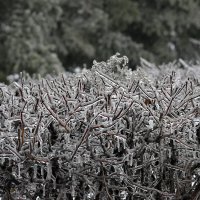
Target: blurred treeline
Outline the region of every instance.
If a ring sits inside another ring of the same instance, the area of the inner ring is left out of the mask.
[[[200,56],[200,1],[196,0],[7,0],[5,1],[1,0],[0,3],[0,69],[0,80],[4,81],[6,75],[15,73],[24,70],[30,73],[39,73],[42,75],[53,72],[59,72],[77,66],[81,66],[85,62],[89,67],[95,58],[97,61],[106,60],[112,55],[118,52],[129,57],[130,61],[130,66],[134,68],[139,63],[139,57],[143,57],[148,60],[158,64],[176,59],[180,57],[189,60],[197,60]]]

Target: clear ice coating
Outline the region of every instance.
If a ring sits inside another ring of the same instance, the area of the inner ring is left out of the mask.
[[[199,77],[187,77],[188,72],[174,65],[176,73],[168,71],[172,64],[162,69],[156,68],[147,61],[141,58],[143,68],[134,72],[127,68],[127,58],[115,55],[106,62],[95,62],[91,70],[86,69],[77,74],[65,74],[58,76],[49,76],[45,79],[19,79],[19,81],[8,86],[3,86],[0,91],[0,186],[10,181],[13,188],[9,191],[12,199],[83,199],[87,200],[102,199],[122,199],[137,198],[139,194],[142,199],[155,199],[161,195],[163,199],[176,199],[176,191],[194,192],[199,184],[199,175],[200,119],[199,102],[200,98]],[[0,187],[0,195],[5,192]],[[163,177],[161,185],[160,177]]]

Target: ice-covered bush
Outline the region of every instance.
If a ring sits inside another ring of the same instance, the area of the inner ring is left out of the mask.
[[[141,199],[194,199],[199,197],[200,175],[200,111],[199,107],[200,89],[198,79],[198,74],[186,77],[187,69],[177,67],[177,63],[171,64],[172,69],[164,73],[162,69],[154,66],[142,58],[140,67],[136,72],[127,68],[128,58],[116,54],[106,62],[95,62],[91,70],[85,70],[76,74],[64,74],[54,77],[49,76],[44,79],[35,80],[28,77],[20,76],[19,81],[6,86],[1,83],[0,98],[0,188],[1,196],[8,199],[77,199],[91,200],[96,199],[130,200]],[[185,61],[179,61],[186,65]]]

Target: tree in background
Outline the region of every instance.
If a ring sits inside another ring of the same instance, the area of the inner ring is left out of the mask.
[[[47,0],[34,0],[30,1],[16,0],[0,1],[0,15],[1,29],[0,38],[1,42],[0,51],[0,79],[3,80],[3,76],[20,71],[25,70],[31,73],[39,73],[43,75],[47,73],[60,72],[67,68],[77,66],[86,63],[89,67],[94,59],[101,60],[105,60],[116,52],[127,55],[130,59],[130,64],[133,69],[139,62],[139,58],[143,57],[152,62],[160,63],[170,61],[181,57],[185,59],[192,60],[199,59],[199,35],[200,23],[199,2],[192,0],[188,1],[184,0],[162,0],[158,1],[138,0],[101,0],[97,1],[87,0]]]
[[[200,28],[200,21],[198,20],[200,16],[199,9],[200,3],[194,0],[189,1],[181,0],[169,0],[153,1],[143,0],[138,2],[138,8],[140,16],[138,22],[134,21],[131,25],[126,31],[133,39],[144,44],[144,48],[148,51],[154,53],[154,60],[157,62],[166,62],[181,57],[188,60],[193,59],[199,59],[199,47],[195,41],[199,39],[199,35],[198,32]]]
[[[57,19],[59,16],[59,7],[60,9],[59,1],[42,1],[34,0],[30,2],[18,0],[19,1],[12,2],[11,4],[13,8],[10,14],[2,25],[2,29],[4,34],[1,35],[1,39],[4,40],[3,47],[4,52],[5,50],[5,58],[6,72],[8,73],[17,72],[22,70],[26,70],[30,73],[39,73],[42,75],[53,71],[58,72],[62,70],[62,65],[60,61],[56,52],[56,47],[53,41],[54,37],[54,33],[57,27]]]

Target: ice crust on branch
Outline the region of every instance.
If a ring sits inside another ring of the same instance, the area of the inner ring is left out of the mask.
[[[94,62],[91,70],[85,70],[76,74],[65,73],[55,77],[48,76],[44,79],[32,79],[28,76],[20,76],[19,81],[8,85],[0,84],[0,188],[1,196],[10,196],[14,199],[24,198],[29,199],[39,198],[44,199],[164,199],[182,199],[184,194],[191,195],[191,198],[198,198],[198,191],[200,163],[200,112],[199,108],[200,90],[199,78],[200,72],[196,65],[191,66],[182,60],[158,67],[141,58],[141,65],[136,72],[128,68],[128,57],[117,54],[105,62]]]

